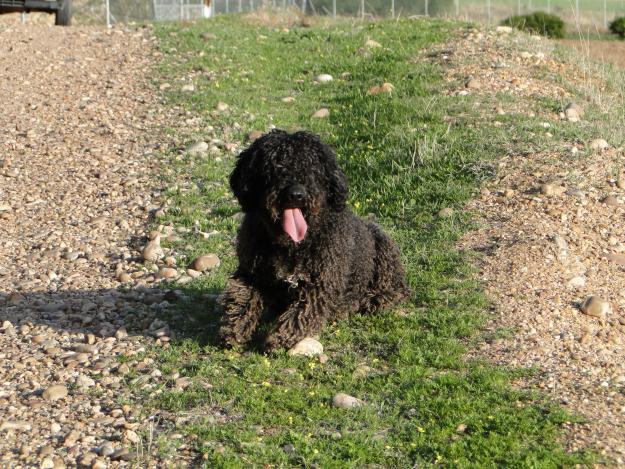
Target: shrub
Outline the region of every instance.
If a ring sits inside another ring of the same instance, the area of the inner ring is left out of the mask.
[[[506,19],[502,22],[502,25],[510,26],[520,30],[555,38],[563,38],[565,31],[565,24],[562,19],[555,15],[542,12],[536,12],[531,14],[519,16],[513,16]]]
[[[609,25],[609,29],[612,34],[618,35],[621,39],[625,39],[625,17],[618,17],[613,20]]]

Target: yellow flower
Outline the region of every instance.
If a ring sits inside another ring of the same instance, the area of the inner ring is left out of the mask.
[[[421,427],[417,427],[417,431],[420,433],[424,433],[425,431],[425,429]]]
[[[269,382],[265,381],[263,383],[262,381],[262,386],[269,387],[271,384]]]

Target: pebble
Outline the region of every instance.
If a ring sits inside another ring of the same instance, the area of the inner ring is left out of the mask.
[[[95,386],[95,381],[91,378],[87,376],[83,375],[79,375],[76,381],[77,386],[82,388],[86,388]]]
[[[368,90],[367,94],[370,95],[376,95],[384,93],[390,94],[395,88],[391,83],[386,82],[381,85],[377,85],[373,86]]]
[[[616,197],[612,196],[606,196],[602,201],[604,204],[612,207],[616,207],[620,205],[619,201]]]
[[[481,86],[480,82],[476,79],[474,78],[470,78],[466,80],[465,84],[465,88],[470,89],[479,89]]]
[[[178,274],[177,270],[175,268],[167,267],[164,267],[160,268],[156,276],[157,279],[170,279],[175,278]]]
[[[68,395],[68,389],[63,385],[54,385],[49,387],[44,391],[42,395],[45,400],[51,401],[55,401],[64,398]]]
[[[30,431],[32,427],[30,423],[25,421],[17,421],[5,420],[0,425],[0,431],[8,431],[12,430],[25,431]]]
[[[122,283],[127,283],[131,281],[132,281],[132,279],[131,275],[126,272],[120,272],[117,276],[117,280]]]
[[[247,140],[251,142],[252,142],[264,135],[264,132],[257,130],[251,130],[247,135]]]
[[[320,74],[314,77],[314,81],[318,83],[327,83],[333,81],[333,79],[332,75],[326,74]]]
[[[382,47],[380,43],[376,41],[371,39],[367,39],[365,42],[365,47],[370,48],[378,48]]]
[[[599,138],[591,141],[589,146],[592,150],[599,151],[603,151],[609,149],[610,147],[609,143],[604,139],[603,138]]]
[[[326,118],[330,116],[330,112],[328,108],[320,108],[312,114],[311,118]]]
[[[590,316],[599,318],[604,320],[612,311],[611,307],[608,301],[598,296],[593,295],[587,298],[583,303],[580,308],[583,313]]]
[[[160,245],[160,237],[156,237],[156,238],[148,242],[142,251],[142,257],[145,261],[154,262],[164,257],[164,253]]]
[[[229,109],[229,105],[224,102],[220,101],[216,104],[215,108],[217,111],[222,112],[223,112]]]
[[[181,87],[181,91],[186,92],[191,92],[195,91],[195,86],[192,84],[186,84]]]
[[[295,101],[295,98],[290,96],[289,96],[281,98],[283,99],[280,100],[285,103],[291,103]]]
[[[200,156],[205,154],[208,150],[209,146],[207,142],[203,141],[197,141],[187,146],[186,151],[190,156]]]
[[[288,351],[288,355],[293,356],[306,356],[310,357],[322,354],[324,349],[321,343],[315,339],[311,338],[304,338],[296,344]]]
[[[193,270],[200,272],[203,272],[207,270],[211,270],[220,266],[220,260],[218,256],[214,254],[206,254],[198,257],[193,261],[192,266]]]
[[[202,273],[194,269],[188,268],[187,270],[186,268],[186,273],[189,277],[194,278],[196,278],[200,276],[201,274]]]
[[[586,285],[586,281],[585,277],[581,276],[575,276],[570,279],[567,284],[570,288],[582,288]]]
[[[441,218],[448,218],[452,216],[454,212],[452,208],[447,207],[440,210],[439,211],[437,215]]]
[[[362,407],[364,404],[362,401],[354,397],[344,393],[338,393],[333,396],[332,401],[332,405],[338,408],[349,409]]]

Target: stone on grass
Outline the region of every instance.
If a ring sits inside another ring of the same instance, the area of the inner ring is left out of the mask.
[[[453,214],[453,209],[448,207],[440,210],[439,209],[438,216],[438,217],[443,218],[448,218],[452,216]]]
[[[63,385],[54,385],[49,387],[44,391],[42,396],[46,400],[51,401],[55,401],[63,398],[68,395],[68,389]]]
[[[175,278],[178,274],[177,270],[175,268],[167,267],[164,267],[160,268],[156,276],[157,279],[170,279]]]
[[[313,118],[325,118],[329,117],[330,113],[329,109],[327,108],[321,108],[314,113],[312,115]]]
[[[496,28],[496,32],[501,33],[507,34],[512,33],[513,29],[511,26],[497,26]]]
[[[589,146],[592,150],[599,151],[603,151],[609,149],[610,147],[609,143],[604,139],[603,138],[599,138],[591,141]]]
[[[598,296],[593,295],[587,298],[583,303],[580,308],[583,313],[590,316],[602,319],[604,319],[613,311],[608,301]]]
[[[257,130],[253,130],[249,132],[247,136],[247,140],[252,142],[264,135],[264,132]]]
[[[281,98],[283,99],[280,100],[285,103],[291,103],[295,101],[295,98],[290,96],[289,96]]]
[[[198,257],[194,260],[191,266],[193,270],[200,272],[205,272],[203,271],[214,269],[220,265],[220,260],[218,256],[214,254],[206,254]]]
[[[220,101],[216,104],[215,109],[220,112],[221,112],[225,111],[229,109],[229,105],[224,102]]]
[[[481,86],[480,82],[476,79],[471,77],[472,78],[467,79],[465,83],[465,87],[469,89],[479,89]]]
[[[337,408],[350,409],[362,407],[365,404],[361,400],[347,394],[343,393],[338,393],[333,396],[332,401],[332,405]]]
[[[318,341],[312,338],[304,338],[292,347],[288,352],[289,355],[294,356],[312,356],[319,355],[323,353],[323,345]]]
[[[332,81],[333,79],[332,75],[326,74],[320,74],[314,77],[314,81],[318,83],[327,83]]]
[[[382,47],[381,44],[376,41],[371,39],[367,39],[367,40],[365,43],[365,47],[370,48],[378,48]]]
[[[602,201],[604,204],[610,206],[615,207],[620,205],[618,200],[616,197],[612,196],[606,196]]]
[[[567,284],[570,288],[582,288],[586,285],[586,281],[585,277],[581,276],[575,276],[570,279]]]
[[[394,86],[390,83],[386,82],[381,85],[377,85],[373,86],[368,90],[367,94],[373,96],[384,93],[389,94],[394,90]]]
[[[186,84],[182,86],[181,91],[186,92],[191,92],[195,91],[195,86],[192,84]]]
[[[207,142],[203,141],[197,141],[187,146],[186,151],[190,156],[200,156],[205,154],[208,150],[209,146]]]
[[[164,253],[160,245],[160,237],[158,236],[147,243],[142,251],[142,258],[146,261],[154,262],[163,257]]]

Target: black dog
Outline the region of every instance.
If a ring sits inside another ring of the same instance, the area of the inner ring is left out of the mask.
[[[333,151],[316,136],[307,132],[290,133],[275,130],[258,139],[238,157],[237,164],[230,178],[230,185],[245,214],[238,235],[237,252],[240,265],[230,280],[222,297],[224,315],[219,335],[225,346],[249,342],[261,323],[271,325],[265,339],[265,350],[292,346],[303,338],[318,334],[326,322],[347,316],[350,312],[373,313],[407,299],[409,292],[398,249],[380,227],[357,217],[346,206],[348,190],[345,175],[337,165]]]

